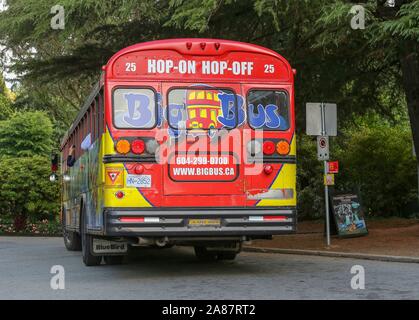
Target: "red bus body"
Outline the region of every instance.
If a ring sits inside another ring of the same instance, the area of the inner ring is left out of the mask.
[[[93,135],[97,140],[97,157],[90,155],[87,166],[92,169],[87,178],[91,186],[79,192],[86,203],[91,202],[86,232],[99,237],[122,237],[127,239],[148,238],[163,239],[167,242],[181,243],[231,240],[235,242],[296,232],[296,191],[295,187],[296,163],[294,100],[294,76],[290,64],[276,52],[259,46],[232,41],[208,39],[174,39],[135,44],[116,53],[103,68],[103,73],[96,92],[103,91],[103,131]],[[71,199],[79,195],[69,191],[63,200],[68,220],[74,221],[74,225],[67,223],[69,230],[80,232],[80,218],[69,216],[81,209],[70,205]],[[67,156],[66,151],[73,142],[74,131],[77,125],[73,125],[62,144],[63,158]],[[81,139],[95,126],[91,126],[81,135]],[[92,111],[92,124],[99,117]],[[63,174],[73,171],[64,165]],[[88,112],[91,98],[82,112]],[[79,156],[89,152],[81,150]]]

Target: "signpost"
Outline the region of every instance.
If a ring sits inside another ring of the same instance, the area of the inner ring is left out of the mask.
[[[329,166],[327,162],[329,159],[329,136],[337,136],[337,109],[336,104],[326,103],[306,103],[306,131],[307,135],[312,135],[317,136],[317,150],[318,160],[324,162],[324,180],[326,219],[326,240],[327,246],[330,246],[330,227],[329,204],[329,198],[328,185],[334,185],[334,174],[329,172]]]
[[[419,163],[416,159],[417,166],[417,170],[418,186],[418,203],[419,201]],[[417,158],[417,157],[415,149],[414,141],[412,139],[412,152],[414,157]]]

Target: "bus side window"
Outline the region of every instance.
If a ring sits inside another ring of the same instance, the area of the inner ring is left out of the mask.
[[[104,131],[104,108],[103,93],[103,89],[101,89],[98,96],[97,97],[97,108],[98,132],[98,137],[99,139],[101,135]]]
[[[96,119],[95,115],[96,111],[96,100],[94,100],[91,106],[91,114],[90,112],[91,118],[91,130],[92,140],[91,138],[92,143],[96,140],[97,136],[96,131]]]

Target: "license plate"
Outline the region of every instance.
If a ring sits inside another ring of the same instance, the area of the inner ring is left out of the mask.
[[[120,254],[127,253],[128,247],[128,246],[127,242],[123,242],[111,241],[102,239],[98,239],[94,238],[93,241],[93,252],[97,254]]]
[[[129,187],[146,188],[150,188],[152,180],[151,175],[140,175],[128,174],[126,178],[126,186]]]
[[[188,225],[193,227],[208,226],[220,226],[221,224],[221,220],[219,219],[189,219]]]

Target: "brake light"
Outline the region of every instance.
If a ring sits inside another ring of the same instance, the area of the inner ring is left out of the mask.
[[[263,143],[263,153],[266,155],[272,155],[275,151],[275,143],[271,141],[268,140]]]
[[[284,140],[282,140],[278,142],[276,146],[276,150],[279,155],[287,155],[290,151],[290,146],[288,142]]]
[[[131,149],[134,154],[142,154],[145,150],[145,144],[143,140],[139,139],[135,140],[131,143]]]
[[[116,144],[116,151],[121,154],[125,154],[129,153],[131,148],[130,145],[129,141],[125,139],[120,139]]]

